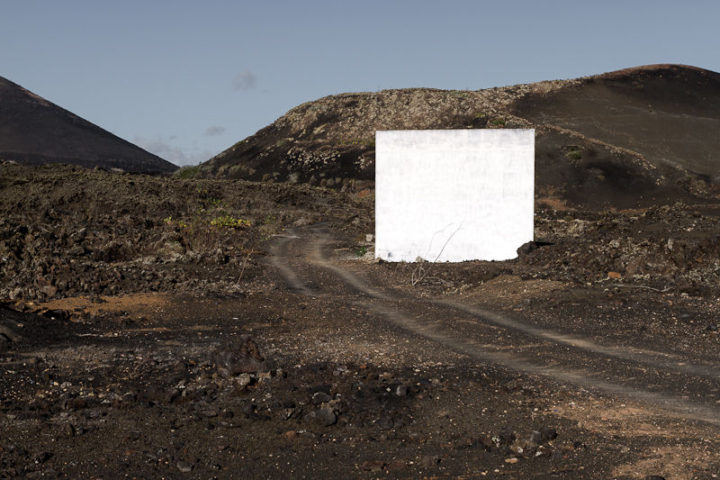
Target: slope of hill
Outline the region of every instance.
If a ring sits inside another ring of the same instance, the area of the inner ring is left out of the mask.
[[[176,166],[110,133],[6,79],[0,77],[0,159],[9,160],[27,164],[60,163],[69,163],[90,167],[119,168],[129,172],[148,173],[168,173],[177,170]]]
[[[653,65],[572,80],[551,81],[474,91],[449,91],[430,89],[411,89],[329,96],[295,107],[272,124],[226,150],[200,167],[203,176],[317,183],[328,186],[340,186],[350,179],[370,180],[374,179],[374,134],[376,130],[399,129],[498,128],[536,128],[536,181],[539,197],[555,204],[622,206],[653,203],[659,200],[682,199],[692,195],[713,196],[719,191],[717,174],[720,158],[716,153],[720,144],[720,75],[706,70],[678,65]]]

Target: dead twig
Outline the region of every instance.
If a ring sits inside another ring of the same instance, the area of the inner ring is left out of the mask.
[[[411,285],[415,286],[427,276],[429,269],[429,264],[426,270],[423,265],[430,262],[423,260],[417,263],[417,266],[413,270],[411,274]],[[462,222],[458,227],[447,239],[432,263],[435,263],[439,259],[447,245],[454,236],[460,229],[462,226]]]
[[[665,293],[673,289],[671,287],[667,287],[661,290],[656,288],[644,285],[622,284],[610,284],[609,287],[620,288],[634,288],[645,289],[653,291],[660,293]]]
[[[251,248],[248,252],[244,259],[238,279],[238,283],[242,280],[243,274],[245,270],[247,264],[250,257],[254,252],[255,251]]]

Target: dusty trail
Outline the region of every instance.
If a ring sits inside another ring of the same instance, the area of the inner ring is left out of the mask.
[[[292,289],[307,296],[330,298],[339,303],[350,303],[380,318],[385,323],[407,334],[419,335],[437,343],[439,347],[462,353],[475,360],[497,364],[522,372],[637,401],[663,411],[666,416],[700,421],[720,427],[720,377],[715,366],[695,360],[642,348],[631,348],[598,344],[586,338],[531,326],[480,307],[453,302],[422,299],[379,286],[371,286],[357,275],[327,257],[324,250],[334,240],[323,226],[288,233],[276,241],[272,249],[271,262]]]

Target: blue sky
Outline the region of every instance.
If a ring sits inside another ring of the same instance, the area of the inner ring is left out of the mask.
[[[349,91],[375,91],[388,88],[427,87],[450,89],[477,89],[550,79],[570,78],[651,63],[684,63],[720,72],[719,2],[713,1],[616,0],[594,1],[374,1],[207,1],[0,0],[0,74],[82,117],[177,164],[195,164],[205,160],[275,120],[295,105],[324,96]]]

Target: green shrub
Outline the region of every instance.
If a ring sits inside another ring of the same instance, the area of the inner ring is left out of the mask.
[[[566,157],[571,160],[578,161],[582,159],[582,154],[581,150],[577,149],[574,149],[567,152],[566,153]]]
[[[189,179],[196,178],[200,172],[200,166],[199,165],[195,166],[186,166],[182,167],[175,173],[179,178],[184,179]]]
[[[223,228],[245,228],[250,226],[251,222],[248,220],[234,217],[230,215],[226,215],[217,217],[211,220],[210,225]]]

